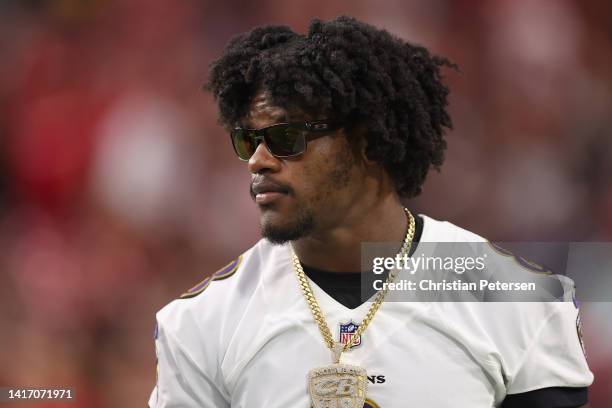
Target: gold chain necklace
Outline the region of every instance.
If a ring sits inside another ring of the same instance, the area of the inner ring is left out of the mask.
[[[309,391],[314,408],[331,407],[362,408],[364,403],[367,384],[367,378],[365,369],[358,366],[344,364],[340,363],[341,354],[351,348],[355,340],[359,338],[371,322],[375,314],[383,303],[388,291],[388,283],[393,282],[397,274],[397,269],[392,269],[389,273],[383,289],[377,293],[375,299],[357,330],[345,345],[335,341],[298,258],[292,247],[291,249],[294,269],[304,296],[326,344],[332,352],[334,363],[328,366],[311,370],[309,374]],[[402,257],[409,254],[415,230],[415,219],[407,208],[403,208],[409,220],[408,229],[398,256]]]

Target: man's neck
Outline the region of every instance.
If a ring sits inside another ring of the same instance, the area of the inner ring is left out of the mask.
[[[408,221],[403,207],[397,198],[391,196],[387,199],[382,201],[377,205],[366,209],[352,208],[344,219],[342,224],[326,231],[316,232],[305,238],[292,242],[293,248],[302,263],[311,267],[332,272],[357,271],[361,269],[361,243],[366,242],[396,242],[401,243],[405,237]]]

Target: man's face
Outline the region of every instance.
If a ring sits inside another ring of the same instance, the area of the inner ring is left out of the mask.
[[[308,142],[306,152],[297,158],[281,159],[274,157],[262,142],[248,162],[248,168],[252,175],[250,192],[259,209],[262,235],[274,243],[280,243],[320,234],[340,226],[352,203],[356,202],[363,191],[363,167],[358,164],[357,155],[341,129],[323,137]],[[273,105],[265,90],[255,94],[248,114],[241,125],[250,128],[258,129],[282,122],[324,119],[328,118],[314,118],[298,113],[291,114],[283,108]]]

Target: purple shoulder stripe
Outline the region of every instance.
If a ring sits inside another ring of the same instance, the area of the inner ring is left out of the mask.
[[[198,295],[204,291],[212,281],[221,280],[225,279],[233,275],[237,270],[242,260],[242,255],[239,257],[209,276],[199,283],[180,296],[181,299],[190,298],[194,297]]]

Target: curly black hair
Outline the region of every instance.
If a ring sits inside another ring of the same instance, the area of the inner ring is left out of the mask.
[[[259,27],[233,38],[226,47],[222,56],[212,63],[209,79],[204,88],[212,92],[219,105],[220,123],[228,128],[234,126],[245,117],[254,94],[261,88],[267,90],[274,104],[290,109],[296,108],[347,123],[365,125],[366,154],[369,159],[381,164],[391,177],[400,196],[413,197],[420,194],[422,185],[430,168],[439,169],[443,162],[446,145],[444,138],[445,128],[452,128],[451,119],[446,109],[449,90],[443,83],[440,70],[442,66],[458,68],[446,58],[431,55],[426,48],[406,42],[390,33],[347,16],[342,16],[330,21],[311,20],[307,35],[296,34],[289,27],[272,25]]]

